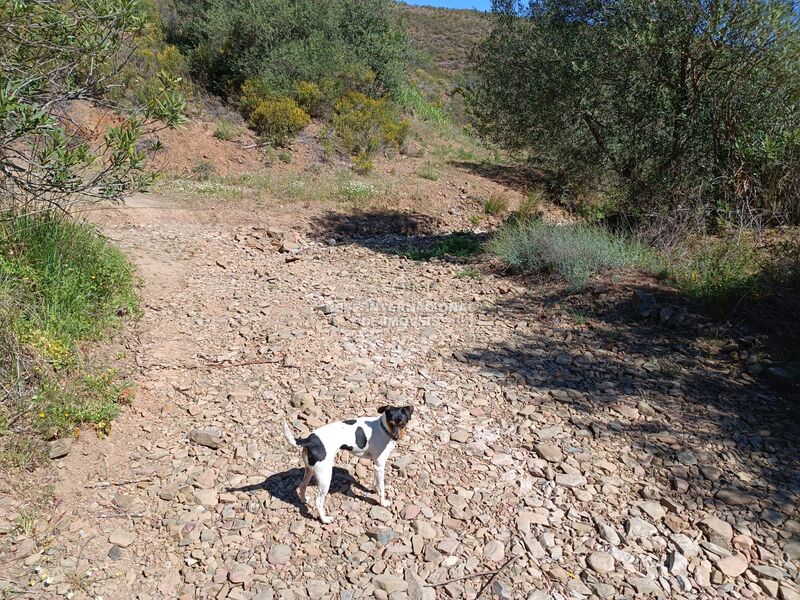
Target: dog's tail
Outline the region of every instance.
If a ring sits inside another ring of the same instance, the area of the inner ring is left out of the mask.
[[[289,444],[295,447],[299,445],[296,438],[293,435],[290,429],[288,424],[284,420],[283,425],[284,434]]]

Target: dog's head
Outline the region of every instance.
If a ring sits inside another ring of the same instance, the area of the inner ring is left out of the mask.
[[[397,407],[391,406],[382,406],[378,409],[378,413],[383,414],[386,419],[388,429],[391,435],[396,439],[400,439],[410,419],[414,409],[412,406]]]

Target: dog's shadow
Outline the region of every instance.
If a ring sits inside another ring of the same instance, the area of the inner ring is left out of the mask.
[[[301,502],[297,489],[302,481],[305,470],[301,468],[294,468],[283,472],[273,474],[260,483],[237,487],[228,488],[227,492],[242,492],[251,493],[263,490],[267,491],[271,496],[299,509],[302,516],[311,519],[317,518],[308,511],[307,505]],[[354,490],[366,493],[372,492],[355,479],[347,470],[340,467],[334,467],[330,485],[329,494],[340,493],[350,497],[356,498],[371,504],[377,504],[377,501],[369,497],[357,494]],[[309,505],[313,506],[316,490],[313,478],[307,494]]]

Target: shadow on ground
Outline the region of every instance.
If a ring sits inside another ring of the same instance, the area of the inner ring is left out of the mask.
[[[237,492],[254,493],[260,491],[267,491],[271,496],[299,509],[302,516],[306,518],[316,519],[318,515],[310,513],[307,505],[300,500],[297,489],[302,481],[304,473],[304,468],[294,468],[286,471],[271,475],[261,483],[229,488],[225,491],[230,493]],[[329,494],[337,493],[358,499],[370,504],[376,504],[375,500],[369,497],[357,494],[354,490],[364,493],[371,492],[355,479],[346,469],[339,467],[334,467]],[[308,489],[308,497],[313,498],[316,494],[315,482],[313,478]],[[309,505],[313,506],[313,502],[309,501]]]
[[[334,240],[338,244],[355,244],[377,251],[389,254],[399,254],[415,260],[426,260],[434,257],[458,262],[478,252],[486,238],[486,234],[479,235],[466,232],[440,232],[441,223],[438,219],[422,213],[385,210],[375,210],[348,214],[330,211],[312,219],[310,227],[312,237],[323,242]]]
[[[501,165],[484,162],[450,161],[449,164],[458,169],[487,179],[523,194],[535,187],[547,186],[550,181],[545,172],[522,165]]]
[[[520,295],[496,302],[488,310],[490,317],[529,325],[517,328],[507,342],[473,346],[462,357],[488,374],[530,393],[533,404],[550,404],[574,411],[571,420],[587,437],[626,441],[637,467],[652,476],[652,484],[662,487],[662,494],[675,496],[676,475],[689,480],[689,491],[679,494],[681,501],[698,507],[715,505],[714,494],[724,488],[736,488],[756,500],[725,507],[737,517],[775,527],[795,510],[800,487],[800,394],[796,388],[781,388],[742,372],[747,363],[731,353],[721,354],[711,320],[690,313],[686,323],[669,327],[637,317],[629,298],[640,286],[601,286],[585,293],[566,296],[563,289],[529,290]],[[701,472],[702,465],[714,465],[722,470],[718,481],[711,481]],[[736,352],[757,352],[757,348],[740,347]],[[660,295],[658,302],[665,304],[673,299]],[[778,513],[761,513],[765,507]]]

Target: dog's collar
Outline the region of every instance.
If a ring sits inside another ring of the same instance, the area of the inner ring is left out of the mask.
[[[393,440],[398,442],[398,438],[393,435],[389,430],[385,423],[384,422],[384,416],[382,415],[379,420],[382,427],[387,434]]]

